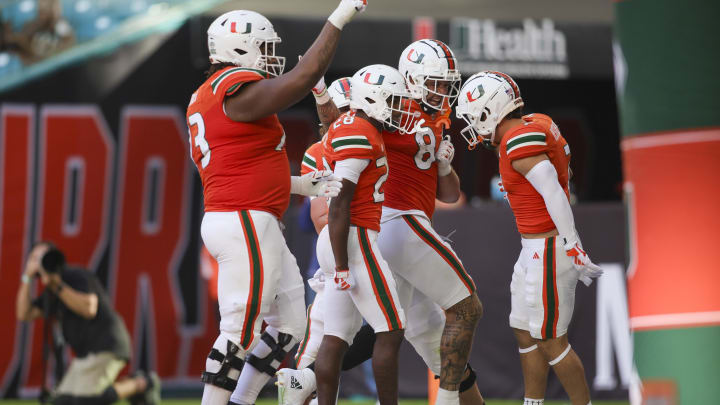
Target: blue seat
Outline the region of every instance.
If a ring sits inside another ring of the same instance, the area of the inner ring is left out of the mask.
[[[2,8],[2,19],[11,24],[14,31],[16,32],[21,30],[26,23],[36,18],[37,14],[37,5],[36,0],[17,0]]]
[[[15,73],[23,69],[23,64],[19,57],[7,52],[0,52],[0,78],[7,74]]]

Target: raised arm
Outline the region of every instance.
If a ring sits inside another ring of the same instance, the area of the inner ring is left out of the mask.
[[[16,297],[16,319],[22,321],[30,321],[42,316],[42,310],[32,305],[30,291],[32,279],[41,271],[41,258],[47,251],[49,247],[44,244],[39,244],[32,249],[26,262],[21,282]]]
[[[341,0],[340,4],[328,19],[318,37],[295,67],[287,73],[274,78],[245,84],[241,89],[225,100],[225,107],[226,113],[231,120],[242,122],[250,122],[279,112],[296,103],[305,96],[325,73],[334,55],[339,41],[342,28],[353,16],[356,12],[363,9],[367,0]]]

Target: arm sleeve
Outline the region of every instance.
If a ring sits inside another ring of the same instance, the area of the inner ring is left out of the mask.
[[[334,174],[340,178],[349,180],[354,183],[357,184],[357,183],[362,172],[369,164],[370,160],[368,159],[361,159],[349,158],[351,159],[346,159],[336,162],[335,167]]]
[[[532,168],[525,176],[526,178],[544,199],[547,210],[557,229],[561,237],[565,238],[565,243],[578,240],[577,238],[572,210],[567,197],[558,180],[557,172],[555,168],[549,160],[543,160]]]

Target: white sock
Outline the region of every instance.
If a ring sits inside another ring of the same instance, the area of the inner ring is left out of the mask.
[[[209,384],[205,384],[201,401],[201,405],[226,405],[231,396],[231,392],[222,388]]]
[[[524,405],[543,405],[544,403],[544,399],[534,399],[525,397],[524,400]]]
[[[265,385],[272,377],[266,373],[258,370],[248,363],[245,363],[236,388],[231,396],[231,401],[240,404],[255,404],[255,403],[260,392]],[[261,340],[251,352],[256,356],[262,358],[270,354],[271,348],[263,341]],[[274,338],[277,343],[279,331],[271,326],[268,326],[264,331]],[[289,344],[283,349],[288,352],[298,341],[293,338]]]
[[[451,391],[439,388],[437,393],[435,405],[459,405],[459,391]]]

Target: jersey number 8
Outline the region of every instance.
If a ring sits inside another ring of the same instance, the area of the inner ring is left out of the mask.
[[[415,163],[418,168],[422,170],[428,170],[436,159],[435,158],[435,150],[436,140],[434,134],[430,131],[417,131],[415,135],[415,139],[418,145],[418,150],[414,158]]]

